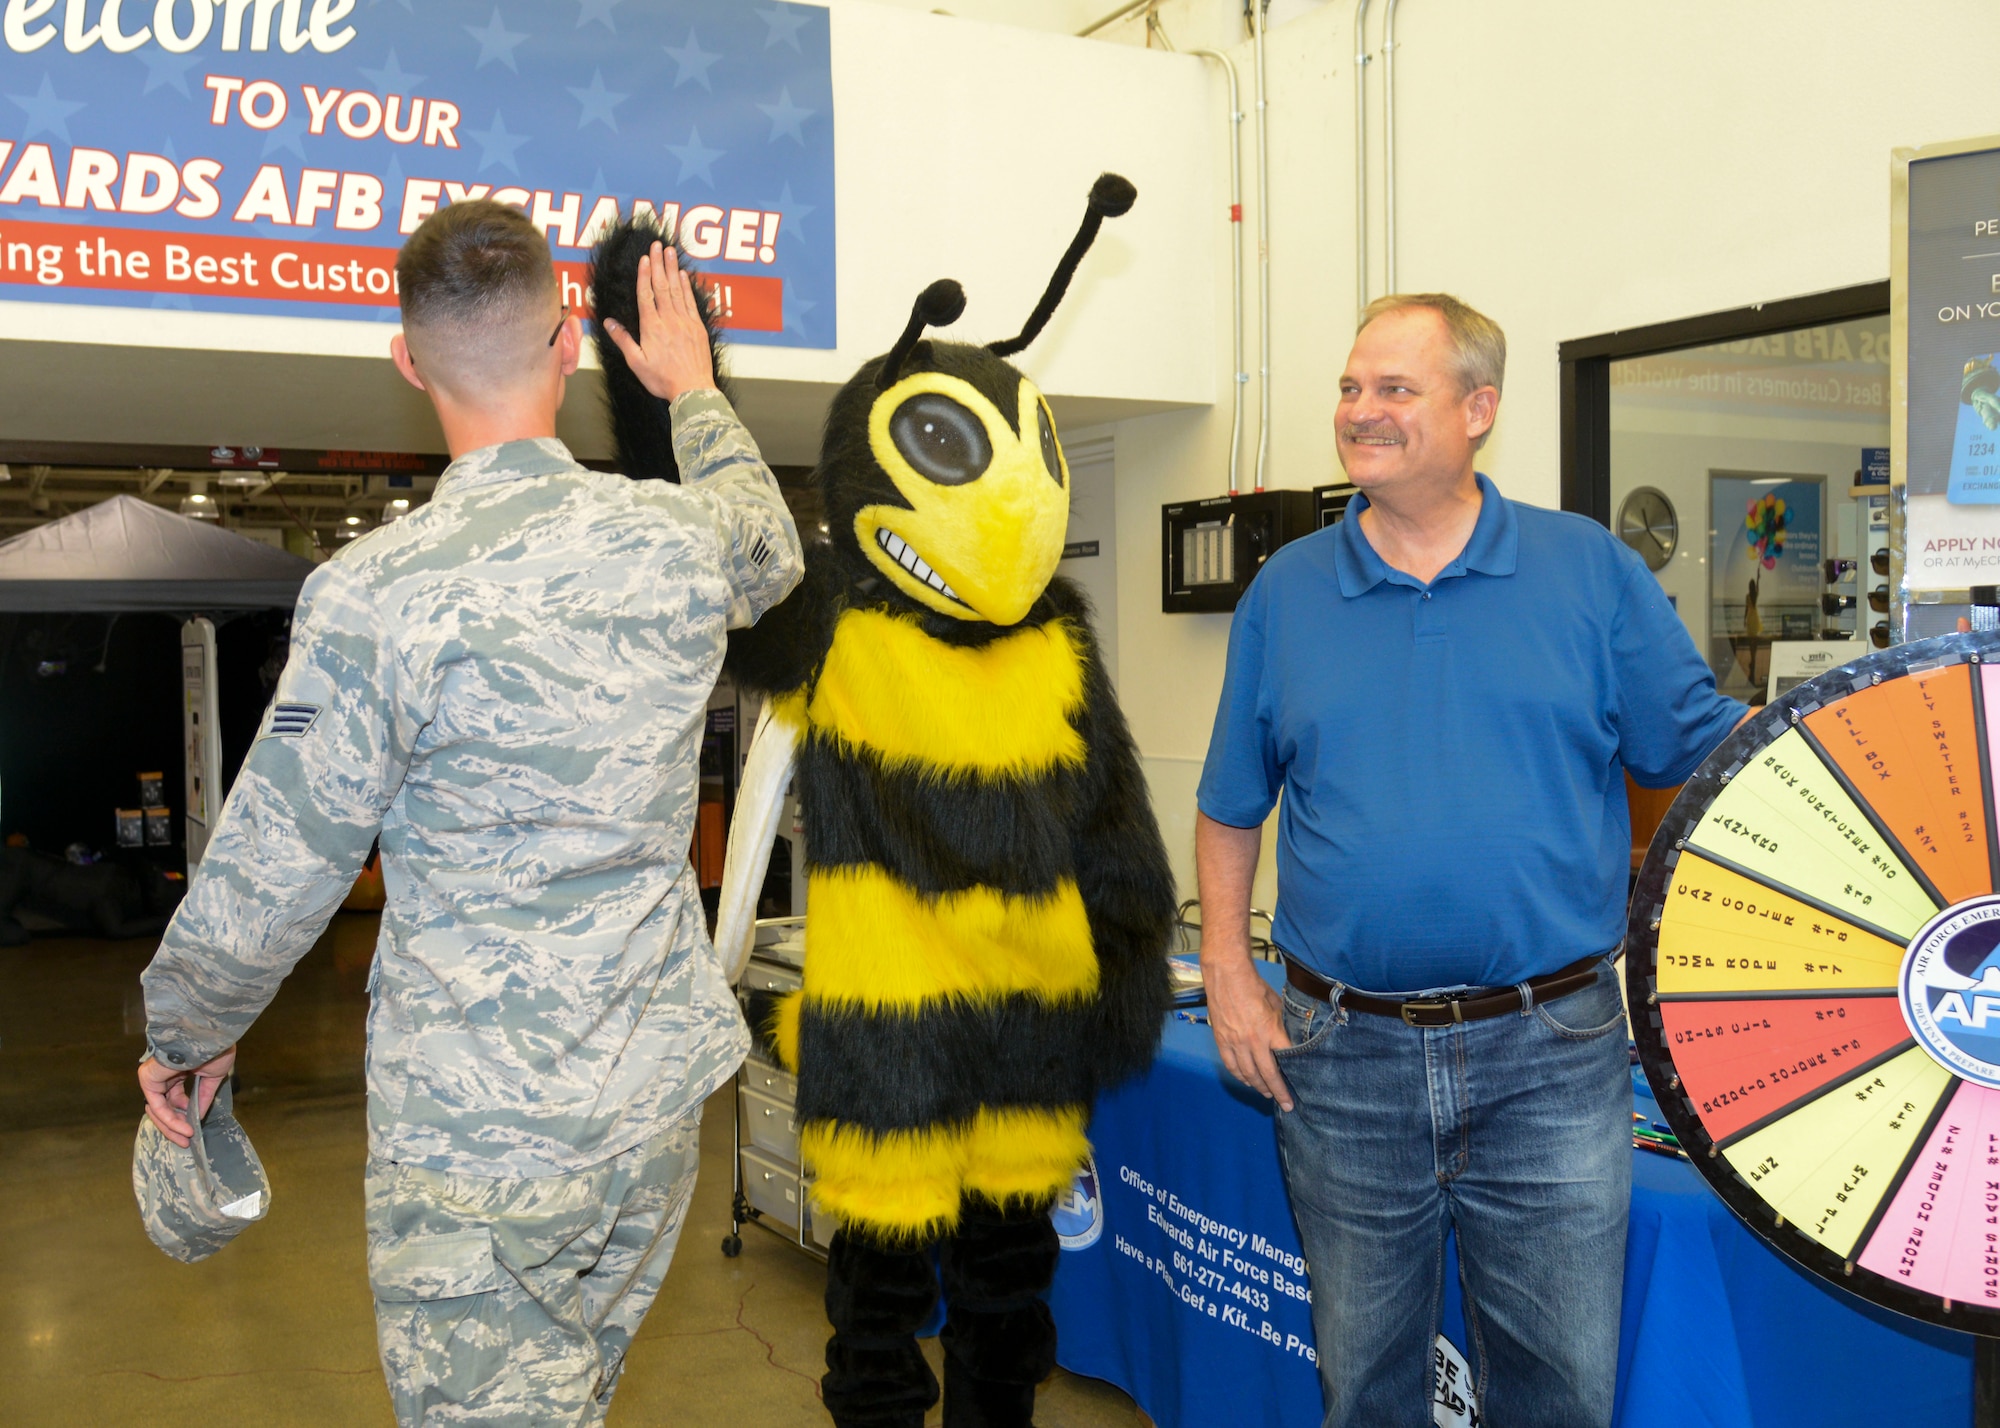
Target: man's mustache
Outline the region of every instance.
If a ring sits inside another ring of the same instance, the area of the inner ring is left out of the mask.
[[[1353,441],[1373,437],[1383,437],[1390,438],[1400,444],[1403,439],[1401,433],[1392,427],[1354,426],[1350,425],[1341,427],[1338,434],[1342,440]]]

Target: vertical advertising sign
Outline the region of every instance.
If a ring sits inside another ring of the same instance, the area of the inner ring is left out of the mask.
[[[833,113],[828,10],[777,0],[0,0],[0,299],[394,321],[396,249],[429,212],[457,200],[486,196],[522,208],[548,235],[570,305],[584,307],[588,249],[607,225],[639,211],[658,215],[700,265],[734,342],[820,348],[835,346]]]
[[[204,855],[206,843],[219,815],[223,795],[217,784],[222,771],[215,627],[206,617],[197,617],[182,626],[185,804],[185,843],[188,873],[192,873]]]
[[[1894,350],[1901,366],[1893,381],[1904,401],[1892,404],[1892,420],[1903,429],[1893,447],[1905,460],[1894,481],[1906,494],[1901,577],[1893,592],[1952,590],[2000,582],[2000,138],[1896,152],[1893,285],[1894,322],[1904,339]]]

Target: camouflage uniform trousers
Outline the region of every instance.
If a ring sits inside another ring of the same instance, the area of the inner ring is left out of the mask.
[[[698,1166],[699,1105],[644,1143],[586,1171],[546,1177],[491,1178],[396,1164],[371,1157],[366,1174],[368,1251],[381,1357],[399,1425],[590,1425],[602,1423],[629,1345],[663,1283],[690,1202]]]

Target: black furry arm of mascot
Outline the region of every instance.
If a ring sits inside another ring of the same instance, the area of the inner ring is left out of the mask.
[[[610,229],[593,250],[592,295],[598,322],[594,339],[603,369],[607,403],[621,469],[629,478],[680,480],[673,449],[668,402],[652,395],[638,380],[602,323],[612,318],[634,333],[641,331],[637,299],[637,267],[653,243],[667,240],[652,220],[638,217]],[[730,632],[727,669],[740,685],[765,696],[787,693],[806,684],[826,652],[843,582],[832,566],[832,552],[822,539],[806,544],[806,574],[800,586],[754,626]],[[706,302],[702,306],[718,388],[734,407],[737,398],[727,375],[717,321]],[[682,253],[681,268],[694,271]]]
[[[1057,577],[1048,589],[1047,600],[1085,636],[1085,703],[1077,722],[1086,744],[1085,789],[1073,838],[1074,876],[1088,916],[1100,970],[1098,1065],[1105,1085],[1146,1070],[1155,1056],[1172,995],[1166,960],[1176,912],[1175,885],[1166,850],[1157,825],[1135,745],[1101,659],[1086,596],[1070,581]]]
[[[605,319],[615,320],[635,335],[642,331],[637,298],[638,266],[655,242],[671,242],[650,218],[634,218],[609,229],[593,249],[591,272],[592,305],[596,319],[594,341],[604,373],[605,393],[622,474],[634,479],[661,479],[678,483],[680,476],[673,448],[668,401],[652,395],[636,377],[605,327]],[[717,387],[734,408],[736,395],[726,373],[717,320],[708,301],[700,304]],[[695,272],[683,252],[678,259],[683,270]]]
[[[844,605],[845,574],[838,566],[839,558],[824,539],[810,541],[805,547],[805,575],[799,586],[753,626],[729,632],[725,669],[738,686],[769,698],[791,693],[808,685],[831,645],[833,627]]]

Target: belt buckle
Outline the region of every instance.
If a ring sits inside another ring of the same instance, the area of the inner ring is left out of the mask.
[[[1399,1007],[1400,1016],[1407,1026],[1418,1029],[1432,1029],[1449,1024],[1462,1024],[1464,1019],[1459,998],[1445,998],[1429,1001],[1412,999],[1403,1001]],[[1451,1013],[1450,1022],[1425,1023],[1415,1019],[1415,1012],[1441,1012],[1448,1007]]]

